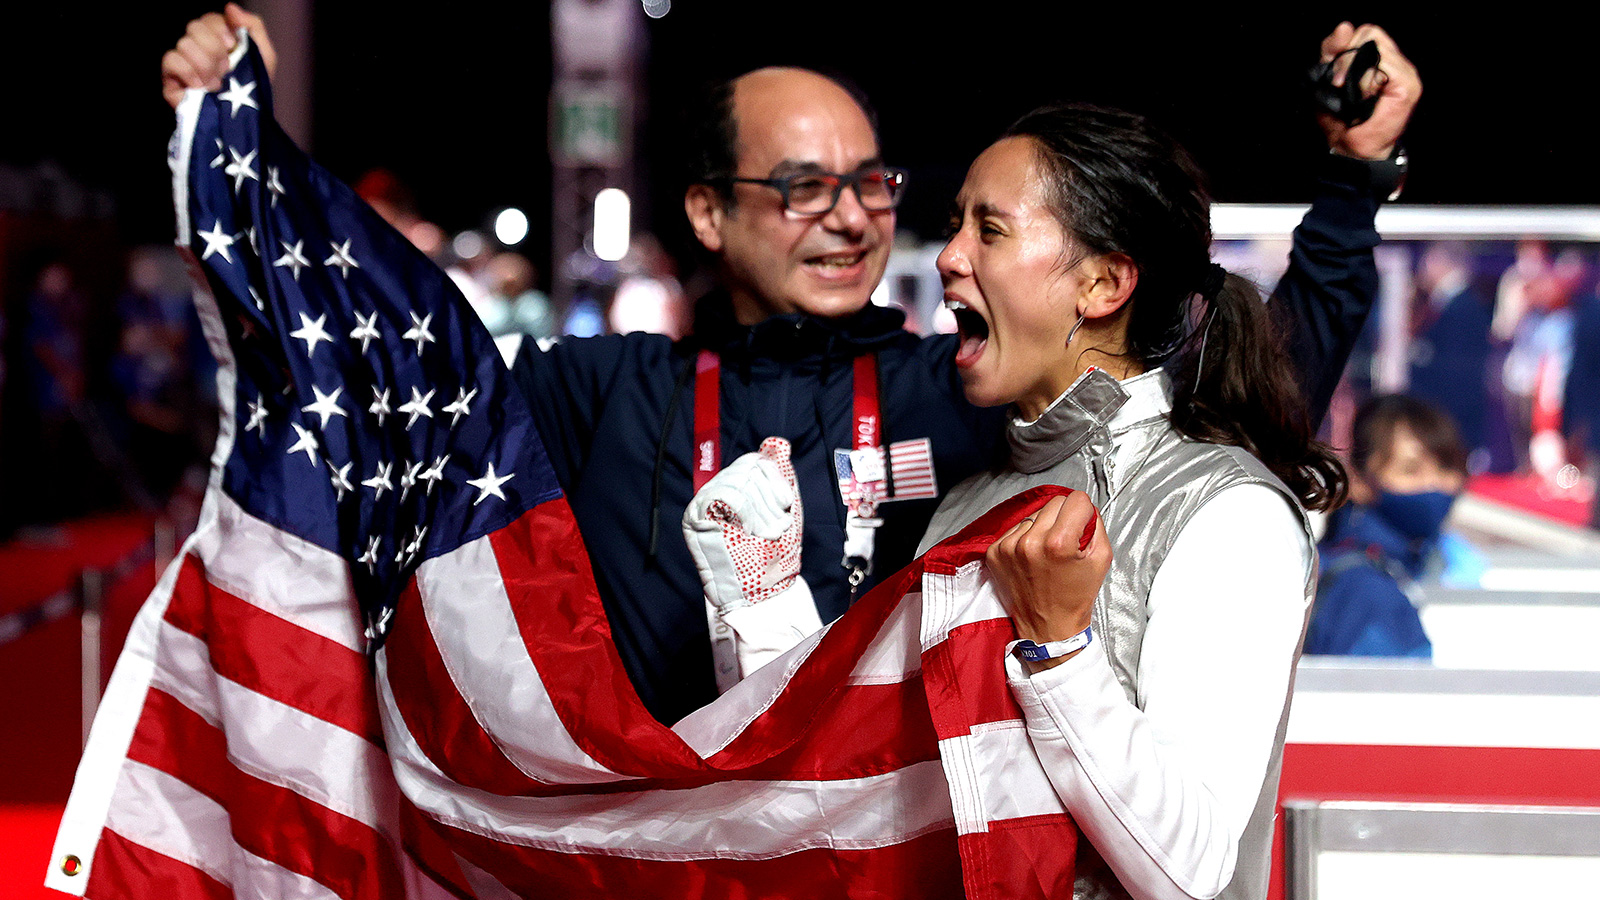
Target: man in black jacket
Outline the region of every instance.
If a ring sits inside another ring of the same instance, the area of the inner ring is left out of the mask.
[[[909,561],[937,502],[937,493],[991,464],[1003,439],[1003,411],[968,405],[951,361],[958,342],[953,334],[920,339],[902,330],[903,316],[867,302],[883,273],[892,237],[899,173],[886,167],[865,105],[840,84],[806,69],[762,69],[738,78],[713,95],[694,139],[698,168],[684,198],[694,235],[715,260],[722,288],[699,301],[693,336],[676,344],[659,335],[637,334],[568,341],[543,352],[526,347],[514,367],[585,538],[618,651],[645,706],[661,721],[674,722],[718,696],[700,577],[678,529],[684,510],[705,477],[775,435],[789,440],[805,515],[802,571],[823,622],[839,617],[856,596]],[[1323,58],[1376,38],[1389,79],[1373,117],[1358,129],[1324,121],[1331,149],[1311,211],[1297,231],[1289,270],[1274,295],[1294,323],[1295,358],[1302,363],[1311,411],[1319,419],[1376,292],[1373,215],[1393,186],[1393,151],[1421,88],[1414,71],[1381,29],[1343,25],[1323,43]],[[226,13],[201,17],[163,62],[164,93],[175,104],[184,87],[209,85],[224,68],[231,27],[250,26],[270,67],[273,57],[260,22],[232,5]],[[907,460],[892,495],[912,497],[853,512],[842,496],[840,474],[871,461],[852,452],[882,446]]]

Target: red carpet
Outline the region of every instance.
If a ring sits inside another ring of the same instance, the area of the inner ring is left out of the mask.
[[[44,888],[43,881],[56,828],[62,814],[62,806],[42,804],[0,805],[0,895],[10,900],[61,900],[69,895]]]
[[[1562,523],[1581,527],[1589,524],[1589,501],[1574,491],[1564,491],[1546,484],[1535,475],[1496,475],[1484,474],[1473,478],[1468,487],[1469,492],[1488,500],[1517,508]]]
[[[7,575],[0,583],[0,615],[14,611],[75,584],[80,571],[86,568],[105,568],[113,565],[150,538],[153,522],[150,517],[136,514],[106,514],[56,526],[48,532],[41,531],[0,545],[0,571]]]
[[[56,900],[68,896],[42,887],[50,851],[81,750],[80,669],[80,624],[76,614],[38,626],[0,648],[0,723],[0,865],[0,897],[9,900]],[[153,523],[147,515],[107,514],[33,533],[0,546],[0,616],[27,608],[60,591],[75,587],[84,568],[108,569],[142,549],[151,538]],[[105,589],[103,676],[108,676],[135,612],[154,584],[155,570],[148,561]]]
[[[64,804],[81,750],[80,623],[76,614],[38,626],[0,647],[0,753],[0,804]],[[153,524],[149,516],[112,514],[86,519],[0,545],[0,616],[31,607],[39,601],[76,584],[84,567],[109,568],[137,551],[150,539]],[[154,584],[154,566],[147,562],[105,590],[102,677],[108,677],[137,608]]]

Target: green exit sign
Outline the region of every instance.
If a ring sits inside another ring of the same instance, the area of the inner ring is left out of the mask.
[[[556,155],[563,163],[583,165],[617,165],[623,161],[623,105],[615,95],[604,91],[582,90],[564,92],[559,100]]]

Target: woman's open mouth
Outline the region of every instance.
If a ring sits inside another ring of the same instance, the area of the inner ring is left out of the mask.
[[[954,360],[957,366],[963,368],[973,365],[981,356],[987,344],[990,332],[989,324],[983,316],[964,302],[947,296],[945,300],[945,308],[953,312],[961,339],[960,346]]]

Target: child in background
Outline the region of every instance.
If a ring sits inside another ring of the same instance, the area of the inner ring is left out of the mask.
[[[1432,647],[1409,593],[1432,556],[1441,550],[1441,526],[1466,480],[1466,453],[1455,423],[1442,410],[1410,396],[1390,395],[1372,398],[1357,411],[1352,435],[1350,504],[1334,513],[1320,548],[1322,570],[1304,651],[1309,654],[1399,657],[1431,659]]]

